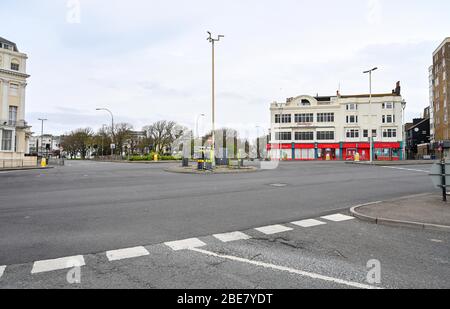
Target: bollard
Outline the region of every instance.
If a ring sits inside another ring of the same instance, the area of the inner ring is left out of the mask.
[[[42,158],[41,161],[41,167],[45,168],[47,165],[46,158]]]
[[[158,160],[158,156],[156,153],[154,156],[154,161],[157,162]]]
[[[354,157],[354,161],[356,162],[360,162],[360,157],[359,153],[356,153]]]

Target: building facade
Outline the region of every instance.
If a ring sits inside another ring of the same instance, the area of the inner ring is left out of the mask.
[[[0,37],[0,142],[0,160],[5,166],[5,162],[12,164],[17,164],[23,160],[28,147],[28,139],[31,134],[30,129],[25,120],[25,95],[28,76],[26,70],[27,55],[19,52],[16,44]]]
[[[270,142],[267,147],[271,158],[277,160],[353,160],[358,152],[361,160],[370,160],[370,136],[373,135],[373,160],[400,160],[404,158],[403,149],[403,114],[404,102],[401,95],[400,83],[397,83],[396,87],[391,93],[381,94],[373,94],[371,100],[367,94],[348,96],[341,95],[314,97],[305,95],[287,99],[285,103],[279,103],[275,102],[271,104],[271,135]]]
[[[449,80],[450,76],[450,38],[446,38],[435,51],[433,54],[433,64],[430,70],[431,77],[430,80],[430,93],[432,97],[431,104],[431,112],[433,115],[432,125],[434,146],[433,148],[437,148],[437,144],[450,144],[449,110],[450,111],[448,104],[450,103],[450,84]],[[446,150],[446,155],[449,156],[449,149]]]
[[[425,159],[431,155],[428,150],[430,149],[424,145],[429,145],[431,136],[430,131],[430,109],[428,106],[424,111],[423,117],[419,118],[413,119],[413,122],[406,125],[406,155],[407,159]],[[420,147],[421,151],[419,151],[419,145]]]

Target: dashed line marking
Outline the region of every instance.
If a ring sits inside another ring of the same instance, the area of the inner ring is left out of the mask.
[[[256,230],[267,235],[271,235],[284,232],[291,231],[294,229],[281,225],[270,225],[272,226],[267,226],[254,229]]]
[[[6,268],[6,266],[0,266],[0,279],[2,277]]]
[[[335,222],[339,222],[351,220],[355,219],[355,217],[348,216],[340,214],[335,214],[333,215],[332,215],[321,217],[323,219]]]
[[[192,239],[188,239],[170,242],[166,242],[165,245],[166,245],[175,251],[189,249],[206,246],[206,243],[205,243],[197,238],[190,238]]]
[[[326,223],[318,220],[312,219],[308,219],[306,220],[298,221],[290,223],[301,227],[302,227],[306,228],[311,227],[322,225],[326,225]]]
[[[34,274],[52,271],[66,269],[76,267],[86,266],[85,265],[84,257],[81,255],[76,256],[66,257],[57,259],[47,260],[38,261],[34,262],[33,267],[31,273]]]
[[[126,259],[135,258],[149,255],[149,253],[143,246],[139,246],[139,247],[115,250],[108,251],[107,250],[106,255],[109,261],[116,261]]]
[[[216,234],[212,236],[214,237],[225,243],[234,241],[243,240],[247,240],[251,238],[251,237],[241,232],[232,232],[230,233]]]
[[[331,282],[356,288],[363,289],[381,289],[381,288],[365,284],[345,280],[322,275],[314,273],[282,266],[247,259],[234,256],[227,255],[223,255],[197,248],[193,248],[189,250],[191,250],[195,252],[219,258],[250,264],[257,266],[262,267],[269,269],[287,272],[305,277]]]

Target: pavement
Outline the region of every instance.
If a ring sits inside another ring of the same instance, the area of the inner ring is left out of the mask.
[[[168,173],[164,171],[175,164],[141,165],[74,161],[50,170],[16,171],[0,173],[0,288],[289,288],[449,288],[449,270],[450,234],[446,232],[382,226],[358,220],[350,216],[349,207],[416,194],[436,192],[429,178],[429,165],[383,167],[379,166],[349,165],[342,162],[281,162],[277,169],[245,174],[223,175],[210,174],[198,175]],[[382,270],[382,283],[371,283],[367,280],[368,266],[372,260],[380,261]],[[81,283],[73,283],[67,277],[76,273],[80,264]]]
[[[417,195],[389,201],[356,207],[352,208],[352,213],[358,218],[381,224],[401,225],[429,229],[436,229],[450,232],[450,204],[442,201],[442,196],[437,193]]]
[[[402,160],[398,161],[372,161],[374,162],[362,161],[357,162],[355,161],[346,161],[347,164],[360,164],[366,165],[387,166],[392,166],[413,165],[428,165],[432,164],[437,163],[440,161],[438,160]]]
[[[166,171],[175,173],[190,174],[210,174],[208,173],[217,174],[230,174],[247,173],[256,172],[259,170],[255,167],[251,166],[249,166],[238,168],[232,168],[219,166],[215,168],[215,169],[211,171],[209,170],[198,170],[196,166],[192,165],[191,165],[187,167],[177,166],[172,166],[165,169]]]

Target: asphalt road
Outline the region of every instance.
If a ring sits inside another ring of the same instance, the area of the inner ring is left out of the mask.
[[[324,215],[359,204],[426,192],[434,191],[426,171],[431,166],[417,166],[413,168],[424,172],[369,166],[350,165],[340,162],[328,163],[324,162],[284,163],[277,169],[248,174],[228,175],[187,175],[164,172],[165,164],[145,165],[85,162],[72,161],[67,166],[43,171],[28,171],[0,173],[0,265],[8,265],[81,254],[95,253],[141,245],[152,245],[175,240],[240,230]],[[286,184],[286,187],[274,187],[270,184]]]

